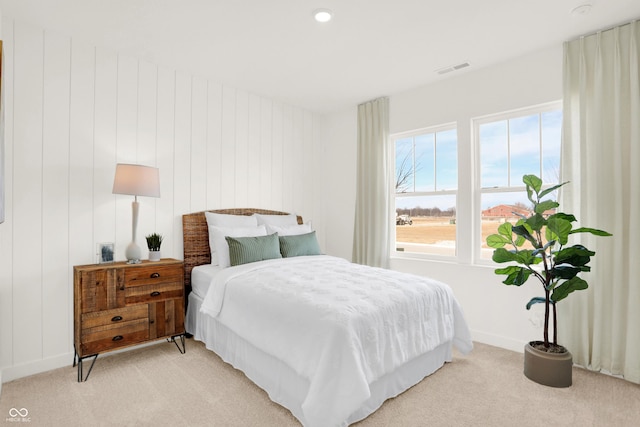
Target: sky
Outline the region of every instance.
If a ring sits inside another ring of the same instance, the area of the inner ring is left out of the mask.
[[[556,184],[559,178],[560,150],[562,114],[560,110],[549,111],[480,124],[478,128],[481,171],[481,187],[488,190],[481,195],[481,210],[501,204],[530,203],[523,190],[522,176],[526,174],[534,174],[542,177],[544,184],[549,185]],[[404,195],[396,198],[396,208],[410,208],[419,206],[425,208],[436,207],[445,210],[455,206],[455,194],[447,195],[424,195],[407,197],[413,192],[437,192],[457,189],[457,138],[455,129],[396,139],[396,176],[402,171],[415,171],[403,186]],[[497,187],[516,187],[514,192],[490,192]]]

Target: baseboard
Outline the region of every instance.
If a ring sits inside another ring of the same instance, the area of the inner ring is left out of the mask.
[[[12,381],[20,378],[29,376],[55,369],[61,368],[66,366],[71,367],[73,363],[74,352],[59,355],[45,359],[35,361],[9,367],[3,369],[1,379],[3,383]]]
[[[513,351],[521,353],[524,353],[524,347],[526,344],[526,342],[522,342],[514,339],[496,335],[486,333],[481,331],[471,330],[472,340],[478,342]]]
[[[66,367],[72,368],[74,359],[74,352],[69,352],[71,353],[58,355],[53,357],[4,368],[3,370],[0,370],[0,383],[9,382],[21,378],[37,374],[51,370]],[[101,359],[102,358],[139,348],[166,343],[165,339],[159,339],[159,340],[148,342],[141,344],[124,348],[114,351],[100,354]]]

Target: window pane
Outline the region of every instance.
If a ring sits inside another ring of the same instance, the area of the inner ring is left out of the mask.
[[[436,190],[457,190],[457,131],[454,129],[449,131],[438,132],[436,135]]]
[[[435,185],[434,180],[434,148],[435,136],[432,132],[431,134],[421,135],[415,137],[415,153],[416,158],[415,179],[415,191],[433,191]]]
[[[481,187],[486,188],[508,186],[508,150],[507,127],[507,120],[479,125],[479,129],[481,164]]]
[[[559,110],[542,113],[542,130],[543,152],[543,173],[542,180],[547,185],[551,185],[559,183],[560,179],[560,163],[561,141],[562,112]]]
[[[519,213],[526,216],[530,215],[532,204],[528,199],[525,191],[517,191],[519,192],[499,193],[490,193],[481,195],[481,258],[490,260],[494,250],[486,245],[486,237],[497,232],[499,225],[507,221],[515,224],[519,218],[515,213]]]
[[[414,184],[413,177],[413,138],[404,138],[402,139],[396,140],[396,151],[395,155],[396,171],[396,193],[411,192],[413,191]]]
[[[456,198],[454,194],[444,196],[429,196],[396,198],[396,251],[407,252],[455,256],[456,232]]]
[[[522,176],[526,174],[533,174],[540,177],[540,149],[539,114],[535,114],[527,116],[511,119],[509,122],[510,152],[510,175],[511,177],[510,186],[516,186],[522,185]]]

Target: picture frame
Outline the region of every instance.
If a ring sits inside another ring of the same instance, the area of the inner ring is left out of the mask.
[[[97,251],[98,263],[101,264],[114,263],[114,243],[110,242],[100,243],[98,245]]]

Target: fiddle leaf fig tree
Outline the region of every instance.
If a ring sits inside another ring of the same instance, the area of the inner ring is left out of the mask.
[[[556,304],[575,291],[588,289],[587,281],[579,277],[580,273],[590,271],[589,261],[596,253],[579,244],[568,246],[569,236],[578,233],[590,233],[597,236],[612,236],[608,232],[596,229],[582,227],[573,229],[573,223],[577,221],[573,215],[555,211],[560,206],[556,201],[543,198],[567,183],[565,182],[542,190],[542,180],[534,175],[524,175],[523,180],[526,187],[527,196],[533,205],[532,213],[527,217],[522,215],[515,225],[505,222],[498,227],[498,233],[488,236],[486,240],[488,246],[494,249],[492,260],[498,263],[513,263],[508,266],[496,269],[494,273],[506,276],[503,284],[521,286],[532,277],[539,281],[545,296],[532,298],[526,306],[528,310],[535,304],[541,303],[545,305],[544,328],[544,347],[548,350],[551,346],[549,339],[549,325],[551,309],[553,313],[553,346],[557,348],[557,331]]]

